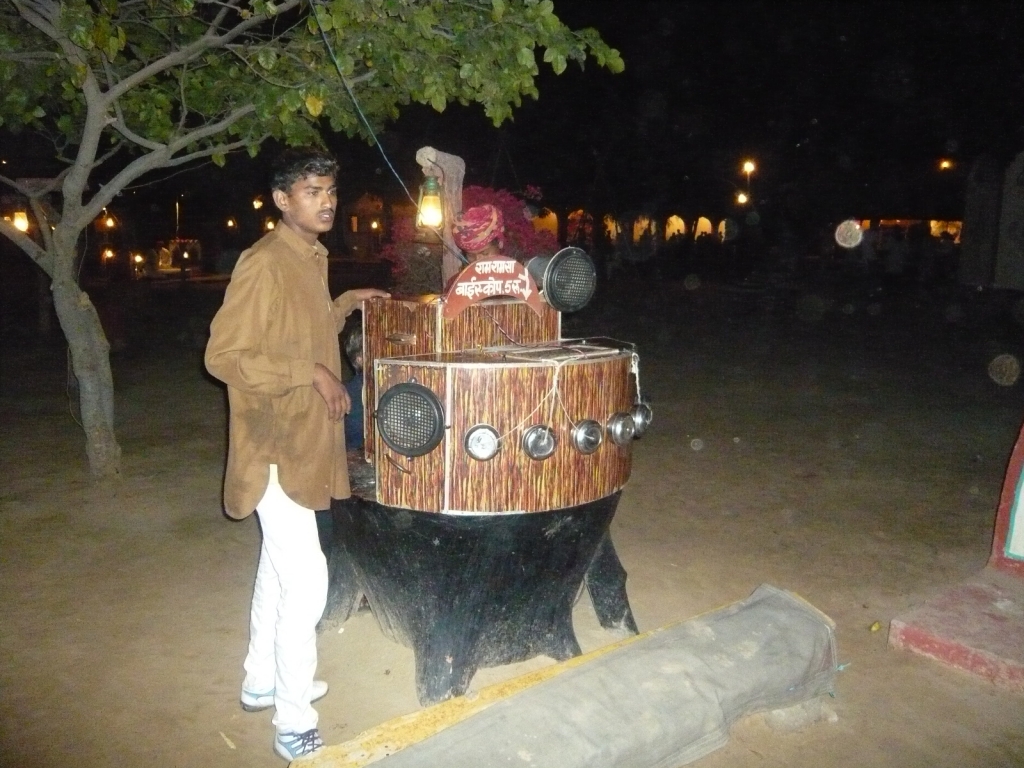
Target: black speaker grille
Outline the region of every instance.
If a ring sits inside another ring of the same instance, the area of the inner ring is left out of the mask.
[[[409,382],[396,385],[388,390],[381,396],[376,415],[378,426],[382,439],[395,451],[409,457],[424,455],[432,450],[440,443],[444,432],[443,411],[437,397],[427,388],[415,383]]]
[[[544,288],[547,299],[552,306],[560,311],[575,311],[583,308],[592,298],[596,288],[596,273],[592,262],[585,252],[579,249],[567,249],[562,255],[556,254],[546,277]]]

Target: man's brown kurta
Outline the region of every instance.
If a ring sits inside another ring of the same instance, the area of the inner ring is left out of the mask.
[[[250,516],[267,488],[270,464],[278,464],[278,480],[289,499],[312,510],[329,509],[330,499],[350,496],[342,422],[330,422],[326,403],[312,385],[313,365],[320,363],[341,379],[341,361],[338,335],[346,318],[358,304],[346,292],[332,302],[327,285],[327,250],[319,243],[309,245],[283,223],[242,254],[233,272],[222,306],[214,318],[204,360],[209,373],[227,384],[229,400],[229,445],[224,487],[224,509],[233,518]]]

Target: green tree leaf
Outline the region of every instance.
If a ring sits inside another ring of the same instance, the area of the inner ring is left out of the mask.
[[[324,103],[317,95],[310,94],[306,96],[304,101],[306,109],[312,117],[319,117],[323,111]]]
[[[187,0],[72,0],[19,2],[0,2],[0,127],[5,130],[28,127],[55,140],[54,158],[88,172],[63,176],[64,203],[45,260],[57,286],[76,286],[73,291],[54,291],[61,319],[77,312],[76,243],[101,209],[138,178],[161,168],[207,158],[222,166],[231,151],[255,152],[268,136],[289,144],[319,142],[322,125],[350,136],[373,138],[356,113],[352,93],[369,122],[379,128],[413,100],[442,112],[449,103],[477,104],[496,126],[509,119],[525,97],[537,98],[538,49],[555,74],[591,58],[614,72],[623,70],[622,58],[591,29],[571,30],[558,20],[551,0],[338,0],[239,0],[236,4]],[[112,439],[112,422],[85,426],[88,439]],[[112,399],[110,378],[81,388]],[[109,359],[81,361],[81,370],[109,370]],[[105,349],[100,340],[92,339],[81,348]],[[36,13],[53,13],[42,25]],[[125,144],[130,151],[108,152]],[[210,23],[222,11],[215,30]]]

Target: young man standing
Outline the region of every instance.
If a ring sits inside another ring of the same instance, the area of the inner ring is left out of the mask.
[[[251,608],[250,637],[241,696],[242,707],[250,712],[275,706],[275,751],[287,760],[312,753],[322,746],[312,702],[326,694],[328,684],[313,679],[317,662],[315,627],[323,612],[327,590],[327,566],[318,540],[315,511],[329,508],[331,499],[349,497],[343,420],[351,404],[342,382],[338,335],[347,316],[366,299],[389,295],[376,289],[351,290],[332,300],[327,287],[327,252],[317,238],[333,226],[337,200],[335,160],[317,149],[287,150],[276,165],[272,180],[272,197],[281,214],[281,225],[243,253],[236,264],[222,305],[213,320],[204,362],[210,373],[227,385],[229,400],[229,445],[224,487],[224,507],[228,515],[239,520],[256,511],[263,537]]]

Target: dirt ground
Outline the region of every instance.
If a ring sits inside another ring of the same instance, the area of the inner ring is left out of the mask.
[[[756,716],[737,723],[728,746],[697,763],[704,768],[763,766],[1024,766],[1024,698],[913,655],[886,649],[887,621],[984,567],[1004,469],[1024,414],[1024,385],[996,386],[985,373],[992,355],[1015,349],[1013,320],[964,300],[954,312],[949,298],[871,299],[786,287],[625,283],[615,286],[619,296],[566,320],[570,334],[611,336],[639,343],[642,388],[654,403],[655,425],[635,447],[635,466],[612,527],[612,537],[628,575],[628,596],[642,632],[745,598],[762,582],[795,591],[835,620],[841,661],[834,706],[839,719],[789,734],[772,731]],[[200,368],[203,316],[215,302],[127,319],[127,342],[114,358],[124,479],[99,486],[88,482],[81,431],[71,416],[65,389],[65,350],[58,344],[0,343],[0,604],[0,766],[273,766],[271,713],[245,714],[238,705],[250,594],[259,549],[255,519],[232,523],[219,512],[225,440],[225,398]],[[411,651],[385,639],[367,612],[320,636],[320,674],[333,688],[318,706],[324,739],[337,744],[376,724],[417,709]],[[577,632],[585,651],[619,639],[598,626],[586,597],[575,609]],[[543,658],[477,673],[473,689],[551,662]]]

